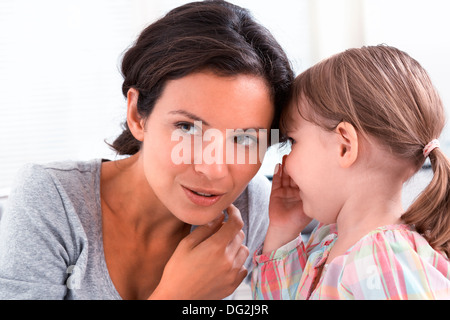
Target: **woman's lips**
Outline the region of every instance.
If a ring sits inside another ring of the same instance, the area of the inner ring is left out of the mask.
[[[192,189],[182,186],[183,189],[190,201],[199,206],[206,206],[204,207],[210,206],[214,204],[221,199],[221,198],[224,194],[225,193],[214,192],[216,191],[202,190],[196,190]]]

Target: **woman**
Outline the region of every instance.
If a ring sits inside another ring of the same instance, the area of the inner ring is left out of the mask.
[[[224,1],[204,1],[187,4],[175,9],[145,29],[123,58],[122,71],[124,77],[123,92],[127,100],[127,118],[123,132],[111,145],[118,153],[130,156],[118,161],[97,160],[26,166],[21,172],[10,196],[9,208],[0,223],[0,298],[44,299],[219,299],[231,294],[247,274],[250,261],[247,257],[262,241],[267,225],[267,205],[270,189],[265,178],[254,177],[260,166],[261,158],[255,163],[234,161],[238,154],[230,159],[225,154],[237,147],[247,158],[254,147],[266,144],[264,132],[276,126],[280,114],[288,99],[293,75],[287,58],[280,46],[266,29],[254,22],[247,11]],[[201,161],[209,145],[202,133],[213,130],[222,134],[213,136],[215,161]],[[187,143],[181,153],[192,161],[177,162],[175,148],[180,145],[180,138]]]

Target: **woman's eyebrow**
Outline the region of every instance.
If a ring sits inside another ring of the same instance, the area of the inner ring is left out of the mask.
[[[170,111],[169,114],[179,115],[183,115],[195,121],[201,121],[203,125],[209,126],[208,122],[207,122],[198,116],[188,111],[184,110],[173,110],[175,111]]]
[[[170,111],[169,114],[178,115],[182,115],[187,117],[195,121],[201,121],[203,125],[208,126],[210,126],[209,123],[204,120],[200,117],[188,111],[180,109],[181,110],[178,110]],[[254,130],[257,132],[259,132],[261,130],[266,130],[266,128],[262,127],[253,127],[249,128],[245,128],[233,129],[234,130],[241,130],[245,131],[250,130]]]

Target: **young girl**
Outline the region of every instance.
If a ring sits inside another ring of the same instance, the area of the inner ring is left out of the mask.
[[[450,179],[450,163],[439,147],[438,138],[444,126],[444,110],[440,99],[427,74],[417,61],[398,49],[386,46],[377,46],[348,50],[319,63],[296,78],[293,102],[281,121],[292,145],[292,151],[275,170],[269,209],[270,224],[261,253],[256,251],[254,259],[257,269],[253,276],[253,293],[255,299],[450,299]],[[401,197],[403,184],[421,168],[426,158],[430,159],[434,175],[431,182],[413,204],[405,212],[402,206]],[[305,246],[298,234],[313,218],[320,222]]]

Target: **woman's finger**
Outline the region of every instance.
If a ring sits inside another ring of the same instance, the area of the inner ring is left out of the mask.
[[[286,168],[285,164],[287,155],[285,155],[283,156],[282,165],[281,181],[281,185],[284,189],[285,188],[290,186],[290,177],[286,170]]]
[[[281,186],[281,176],[282,172],[281,167],[283,166],[279,163],[277,164],[276,164],[272,178],[272,191],[275,190],[279,189]]]
[[[235,266],[239,267],[239,268],[244,265],[245,262],[249,255],[249,250],[245,245],[241,245],[236,255],[235,260]]]
[[[298,188],[298,187],[294,180],[290,177],[290,181],[289,184],[291,188],[299,189]]]
[[[239,270],[237,277],[239,279],[239,283],[244,279],[247,274],[247,270],[244,265],[245,262],[249,255],[249,251],[247,247],[243,245],[242,245],[239,250],[234,261],[234,264],[233,269],[235,270]]]
[[[216,233],[211,236],[210,240],[215,242],[219,244],[222,244],[227,247],[229,243],[233,241],[235,236],[239,233],[242,228],[244,224],[239,210],[232,203],[227,209],[228,216],[228,220],[221,225],[220,229]]]
[[[224,219],[224,215],[222,212],[217,218],[207,224],[197,227],[196,229],[183,239],[183,242],[189,246],[187,247],[193,248],[213,235],[221,228]]]
[[[243,243],[245,236],[244,232],[241,229],[240,231],[229,244],[227,247],[227,251],[230,255],[235,256],[239,250]]]

